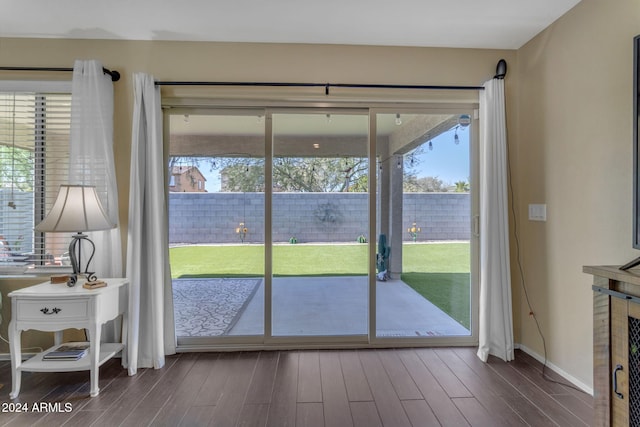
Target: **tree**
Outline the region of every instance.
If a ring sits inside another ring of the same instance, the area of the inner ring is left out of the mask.
[[[221,191],[230,192],[265,192],[264,173],[264,163],[251,162],[251,164],[247,163],[243,164],[232,164],[223,168],[221,174],[222,178]]]
[[[33,152],[30,150],[3,145],[0,144],[0,183],[9,184],[17,190],[24,191],[33,191]]]
[[[273,163],[273,185],[274,191],[283,192],[360,192],[367,191],[368,160],[363,158],[310,158],[276,157]],[[265,190],[264,171],[264,158],[219,158],[171,157],[169,166],[188,165],[204,167],[208,164],[211,170],[220,170],[222,179],[221,191],[246,192],[261,192]]]
[[[368,173],[369,163],[367,158],[345,157],[341,158],[299,157],[275,157],[273,163],[273,189],[277,192],[366,192],[368,188]],[[169,167],[178,166],[195,166],[202,170],[207,167],[211,170],[220,170],[221,176],[221,191],[234,192],[263,192],[265,188],[264,174],[265,168],[264,158],[228,157],[207,158],[201,157],[170,157]],[[409,173],[416,168],[419,160],[405,157],[405,165],[404,170],[406,179],[412,180],[416,183],[412,190],[404,191],[446,191],[441,180],[438,185],[423,182],[424,178],[418,179]]]
[[[406,192],[421,192],[421,190],[418,183],[418,179],[416,175],[410,174],[406,174],[405,172],[403,179],[403,191]]]
[[[468,192],[470,188],[470,184],[465,181],[458,181],[454,183],[456,187],[455,191],[458,192]]]
[[[436,176],[431,176],[418,178],[414,172],[422,162],[422,157],[425,153],[424,145],[423,145],[404,155],[403,158],[403,192],[447,192],[447,184],[446,184]]]
[[[418,178],[414,174],[409,175],[405,175],[403,185],[403,192],[447,192],[447,185],[441,180],[437,177],[426,177]]]
[[[273,170],[273,183],[274,191],[291,192],[361,192],[367,190],[366,177],[368,170],[368,164],[367,159],[359,158],[301,158],[281,157],[274,159]]]

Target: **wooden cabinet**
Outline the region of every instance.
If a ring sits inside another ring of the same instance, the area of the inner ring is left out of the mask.
[[[594,275],[593,293],[594,309],[594,426],[640,426],[640,272],[622,271],[612,265],[598,267],[584,267],[584,272]]]
[[[632,395],[632,388],[630,384],[634,383],[633,378],[638,376],[638,360],[639,345],[635,337],[640,327],[640,303],[620,298],[612,297],[611,302],[611,342],[612,392],[611,396],[612,406],[612,425],[619,425],[623,426],[630,425],[630,409],[639,404],[636,394]]]

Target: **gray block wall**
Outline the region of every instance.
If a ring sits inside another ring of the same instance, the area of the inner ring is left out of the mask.
[[[242,240],[235,230],[242,221],[248,229],[245,242],[264,242],[264,193],[169,193],[169,240],[171,244],[238,243]],[[361,193],[274,193],[273,198],[273,242],[288,242],[290,238],[295,236],[299,243],[310,242],[355,242],[359,234],[367,235],[368,195]],[[415,220],[421,229],[416,241],[451,240],[468,240],[470,235],[470,198],[468,193],[408,193],[404,195],[403,224],[403,240],[412,240],[407,230]]]
[[[469,240],[471,231],[470,214],[470,193],[405,193],[403,197],[403,222],[404,240],[411,240],[407,230],[415,221],[421,229],[417,241],[434,240],[438,241],[457,240]]]

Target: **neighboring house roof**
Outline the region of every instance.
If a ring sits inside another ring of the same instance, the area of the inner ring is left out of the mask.
[[[193,170],[197,171],[202,177],[206,182],[206,179],[202,173],[201,173],[197,167],[193,166],[173,166],[171,169],[171,174],[174,175],[181,175]]]

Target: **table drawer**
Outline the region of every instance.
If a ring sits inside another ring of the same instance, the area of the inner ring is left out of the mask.
[[[59,299],[46,301],[17,300],[17,321],[31,321],[35,320],[56,322],[61,320],[82,319],[88,319],[89,315],[89,299]]]

